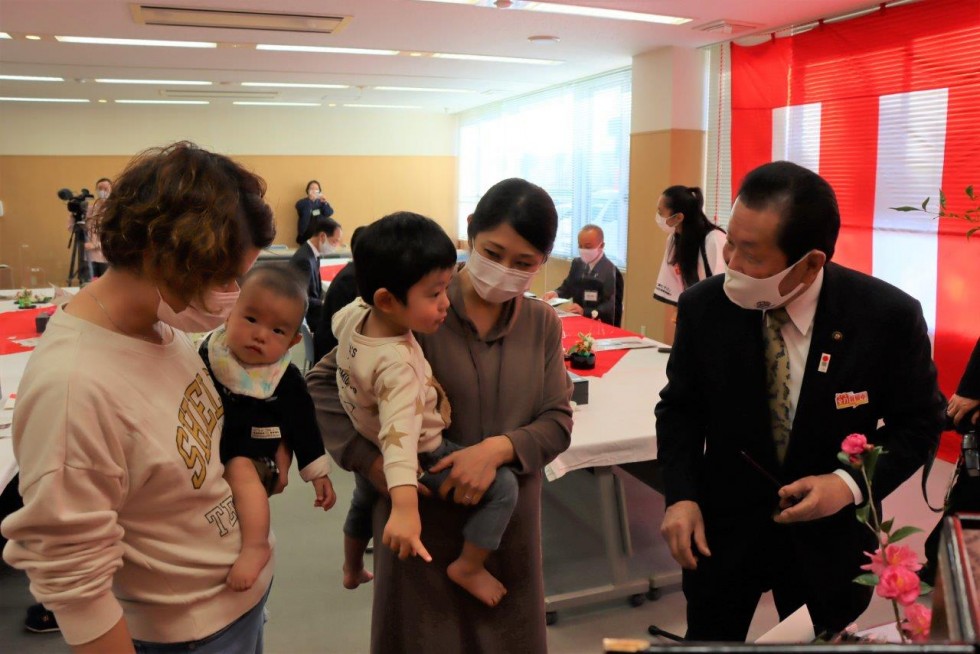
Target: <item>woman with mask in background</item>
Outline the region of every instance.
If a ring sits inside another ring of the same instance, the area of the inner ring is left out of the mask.
[[[264,201],[264,182],[229,159],[183,142],[138,156],[117,181],[101,220],[101,241],[110,269],[52,317],[19,385],[13,439],[25,507],[3,521],[6,562],[27,571],[34,596],[54,613],[66,641],[77,652],[190,651],[206,643],[223,651],[261,652],[263,607],[273,575],[271,561],[248,592],[232,592],[224,583],[242,542],[218,452],[222,409],[218,395],[184,329],[215,328],[223,322],[239,294],[235,279],[246,272],[276,234],[271,210]]]
[[[297,201],[295,206],[298,216],[296,243],[301,244],[313,236],[312,229],[318,218],[329,218],[335,212],[328,202],[323,198],[320,183],[315,180],[310,180],[306,187],[306,196]]]
[[[552,200],[543,189],[519,178],[496,183],[480,200],[467,226],[471,256],[447,288],[450,304],[444,324],[435,334],[415,334],[454,411],[446,437],[465,446],[430,469],[434,472],[451,467],[451,475],[440,491],[451,501],[419,498],[423,542],[433,558],[431,564],[415,559],[401,561],[387,548],[376,549],[371,652],[435,651],[445,654],[468,652],[520,653],[546,651],[543,575],[541,565],[540,502],[543,467],[569,446],[572,423],[570,404],[571,385],[564,367],[559,317],[548,305],[522,297],[551,251],[557,230],[557,214]],[[479,504],[499,466],[512,466],[519,479],[519,501],[498,550],[490,555],[485,567],[509,590],[497,607],[490,608],[448,579],[444,571],[462,548],[462,527],[469,514],[463,507]],[[380,450],[357,433],[337,398],[335,351],[322,359],[307,378],[317,408],[318,420],[326,447],[344,468],[361,472],[387,497]],[[374,506],[374,533],[382,533],[391,506],[386,498]]]
[[[106,272],[108,265],[102,251],[99,232],[100,223],[105,204],[111,192],[111,180],[103,177],[98,180],[96,186],[96,197],[88,206],[86,217],[86,227],[85,258],[89,266],[89,280],[100,277]]]
[[[669,305],[665,327],[665,342],[672,343],[676,319],[676,304],[681,293],[697,282],[713,275],[726,272],[723,251],[726,240],[725,231],[709,221],[703,210],[703,194],[701,188],[676,185],[666,189],[659,198],[656,219],[658,227],[668,235],[665,252],[653,297]]]

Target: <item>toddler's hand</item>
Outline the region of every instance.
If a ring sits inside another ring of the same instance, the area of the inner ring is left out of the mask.
[[[333,507],[336,501],[336,495],[329,477],[323,476],[312,481],[316,495],[314,506],[322,508],[326,511]]]
[[[432,558],[420,540],[421,528],[420,518],[417,511],[398,511],[393,509],[383,533],[383,544],[395,552],[399,559],[404,560],[410,555],[420,557],[427,562],[431,562]]]

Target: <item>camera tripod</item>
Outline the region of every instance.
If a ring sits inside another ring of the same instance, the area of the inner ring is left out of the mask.
[[[71,250],[69,272],[67,285],[71,287],[73,279],[77,279],[80,285],[86,284],[92,280],[92,271],[90,262],[86,260],[85,252],[86,232],[85,221],[76,218],[73,223],[67,247]]]

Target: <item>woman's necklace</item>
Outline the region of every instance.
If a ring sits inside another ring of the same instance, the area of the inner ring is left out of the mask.
[[[153,338],[138,334],[132,333],[122,328],[112,317],[104,305],[96,295],[87,288],[83,289],[90,296],[91,296],[109,321],[120,333],[127,336],[137,338],[155,344],[162,344],[162,337]]]

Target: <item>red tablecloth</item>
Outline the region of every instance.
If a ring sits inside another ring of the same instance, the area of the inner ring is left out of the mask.
[[[562,318],[563,334],[563,346],[566,351],[577,341],[579,333],[591,333],[594,339],[615,338],[639,335],[632,332],[585,317],[576,316]],[[601,377],[611,369],[627,354],[629,350],[609,350],[596,353],[596,364],[594,369],[588,370],[571,369],[570,362],[566,361],[566,367],[579,375]]]
[[[0,313],[0,355],[30,351],[34,347],[28,347],[16,342],[18,340],[39,337],[35,325],[35,319],[42,312],[54,312],[55,308],[51,304],[31,309],[17,310]]]
[[[346,266],[346,262],[341,264],[337,264],[321,265],[320,269],[321,273],[321,281],[332,281],[340,270]]]

